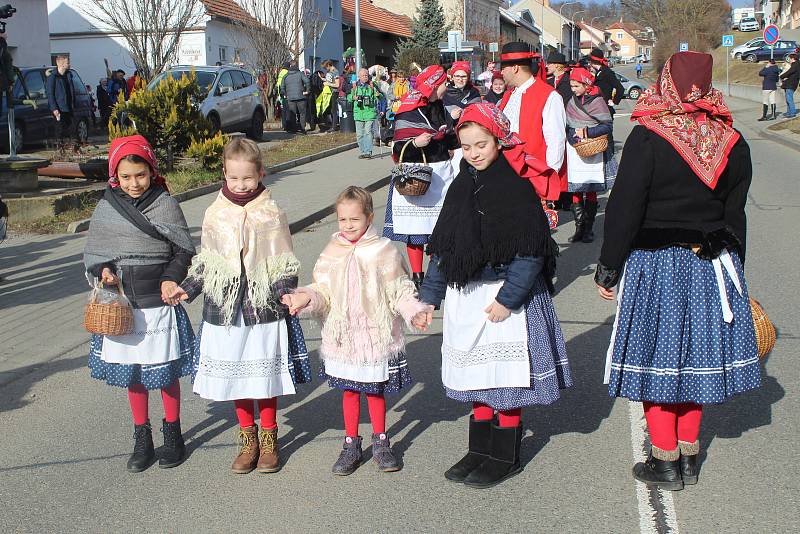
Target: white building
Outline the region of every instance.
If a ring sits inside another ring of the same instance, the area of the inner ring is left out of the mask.
[[[15,65],[20,67],[31,66],[42,66],[50,64],[50,45],[47,32],[48,25],[47,8],[47,0],[26,0],[11,2],[17,10],[10,19],[5,19],[7,26],[7,42]],[[2,2],[3,6],[8,2]]]

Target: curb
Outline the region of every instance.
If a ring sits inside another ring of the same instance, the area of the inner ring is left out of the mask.
[[[786,147],[800,152],[800,142],[790,139],[786,136],[769,131],[768,127],[761,130],[762,135],[770,140],[782,145]]]
[[[266,175],[275,174],[302,165],[357,148],[358,142],[353,142],[320,152],[275,165],[266,168]],[[193,199],[219,190],[222,185],[220,181],[211,184],[188,190],[173,196],[179,203]],[[291,233],[295,233],[333,212],[334,206],[330,205],[290,225]],[[80,233],[88,230],[90,218],[70,223],[67,228],[67,233]],[[367,189],[373,191],[382,187],[388,183],[390,177],[386,177],[370,185]]]

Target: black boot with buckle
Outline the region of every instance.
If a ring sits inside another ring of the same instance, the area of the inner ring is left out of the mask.
[[[572,236],[568,238],[568,242],[573,243],[582,241],[584,233],[584,205],[582,199],[581,201],[571,203],[571,210],[574,218],[575,226],[575,232]]]
[[[476,421],[473,414],[470,418],[469,424],[468,453],[460,460],[445,472],[445,478],[452,481],[461,483],[469,474],[480,466],[483,462],[489,458],[491,450],[491,432],[492,420]]]
[[[127,471],[134,473],[144,471],[154,462],[155,455],[150,422],[140,425],[135,425],[134,436],[134,450],[127,463]]]
[[[502,427],[492,424],[491,433],[491,448],[490,457],[464,479],[465,485],[476,488],[488,488],[496,485],[522,471],[520,460],[520,449],[523,430],[521,425],[514,427]]]
[[[646,461],[637,463],[633,468],[633,474],[634,478],[650,486],[654,486],[661,489],[673,491],[682,490],[684,486],[681,476],[679,457],[679,451],[677,448],[673,450],[663,450],[652,446],[650,455]]]
[[[169,422],[163,420],[162,430],[164,442],[159,463],[159,468],[172,468],[181,464],[185,459],[185,445],[181,430],[180,420],[173,422]]]

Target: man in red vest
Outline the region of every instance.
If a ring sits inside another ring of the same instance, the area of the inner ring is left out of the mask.
[[[535,188],[538,195],[545,200],[558,200],[561,190],[558,172],[562,167],[565,155],[566,133],[566,115],[562,98],[546,81],[543,61],[541,56],[531,51],[529,45],[521,42],[511,42],[503,46],[500,58],[502,75],[508,86],[514,90],[507,91],[499,106],[511,122],[511,130],[519,134],[525,142],[525,153],[537,160],[533,166],[539,169],[538,173],[527,176]]]

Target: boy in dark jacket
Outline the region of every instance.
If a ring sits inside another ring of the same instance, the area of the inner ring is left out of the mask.
[[[63,150],[67,139],[72,136],[74,119],[75,103],[76,105],[69,57],[65,56],[56,56],[56,69],[50,70],[46,82],[46,90],[49,107],[56,121],[55,130],[56,143],[59,150]]]
[[[774,59],[770,59],[768,65],[759,72],[759,76],[763,78],[762,83],[762,96],[763,110],[762,117],[757,120],[759,121],[773,120],[777,118],[776,105],[776,100],[777,84],[780,74],[780,70]],[[769,112],[771,105],[771,114]]]
[[[782,88],[784,89],[787,106],[787,111],[784,115],[785,118],[794,118],[797,113],[794,101],[794,93],[797,88],[800,81],[800,65],[798,62],[798,54],[794,53],[788,55],[788,61],[791,67],[779,77],[783,80]]]

